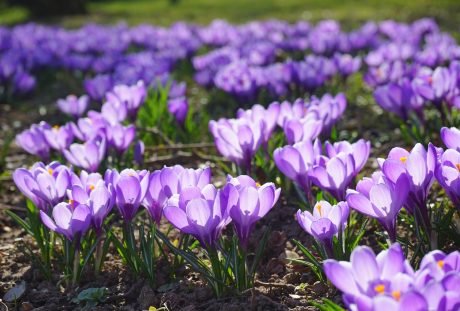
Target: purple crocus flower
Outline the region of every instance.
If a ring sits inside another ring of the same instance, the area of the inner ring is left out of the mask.
[[[72,164],[82,168],[91,172],[96,172],[102,160],[104,159],[106,151],[106,139],[103,135],[99,135],[94,138],[82,144],[75,143],[71,145],[68,150],[63,150],[63,153],[67,160]]]
[[[34,164],[34,166],[29,170],[22,168],[16,169],[13,175],[13,179],[16,185],[23,194],[27,197],[41,210],[47,210],[49,206],[53,206],[62,200],[70,186],[71,178],[71,172],[67,167],[57,162],[53,162],[48,165],[47,166],[40,162]]]
[[[339,201],[345,200],[345,191],[355,176],[355,161],[353,155],[341,152],[330,158],[323,156],[319,157],[315,164],[308,172],[308,176],[313,183],[320,188],[327,191]]]
[[[441,130],[441,138],[443,142],[447,147],[447,148],[454,149],[458,151],[460,151],[460,130],[454,127],[449,128],[445,127],[444,126]]]
[[[107,186],[101,178],[96,185],[89,185],[90,193],[84,188],[78,185],[74,185],[69,192],[68,195],[73,206],[82,204],[88,206],[91,214],[91,222],[98,236],[102,233],[102,226],[105,219],[112,209],[115,202],[115,192],[112,185]]]
[[[430,188],[433,183],[435,178],[434,174],[437,156],[435,148],[430,144],[427,151],[420,143],[415,145],[411,152],[398,147],[393,148],[390,152],[386,160],[379,158],[379,165],[385,177],[395,184],[401,175],[405,175],[409,178],[410,186],[409,193],[406,201],[404,204],[407,210],[412,213],[419,211],[426,226],[430,226],[430,222],[426,203]]]
[[[343,297],[345,304],[349,307],[353,305],[363,306],[362,310],[372,310],[373,298],[381,295],[398,298],[405,292],[409,290],[413,278],[406,274],[408,265],[406,261],[400,245],[396,243],[392,245],[389,249],[381,252],[377,257],[368,246],[359,246],[354,249],[351,255],[350,262],[338,261],[331,259],[327,259],[324,263],[324,271],[329,280],[343,293]]]
[[[283,129],[289,144],[293,144],[302,141],[308,140],[312,141],[318,137],[322,130],[322,126],[323,122],[319,119],[317,115],[313,113],[309,113],[307,116],[301,119],[294,119],[286,120],[284,123]]]
[[[261,122],[256,123],[250,122],[246,119],[221,119],[218,121],[210,121],[209,128],[214,138],[217,149],[223,156],[243,167],[249,172],[251,169],[251,163],[254,156],[261,144],[262,140],[262,135],[263,123]]]
[[[44,161],[48,160],[49,158],[50,147],[45,138],[43,131],[51,128],[49,124],[43,121],[39,124],[33,124],[29,129],[25,130],[16,136],[16,144],[29,153],[40,157]]]
[[[47,128],[43,130],[43,134],[49,146],[54,149],[61,152],[65,149],[67,149],[74,140],[74,135],[73,128],[72,124],[69,123],[63,126],[54,126],[51,128]]]
[[[85,170],[81,170],[80,175],[80,176],[75,175],[77,174],[72,174],[71,183],[72,186],[77,185],[81,187],[83,189],[89,194],[101,180],[103,180],[101,174],[97,173],[89,173]]]
[[[443,152],[439,159],[439,161],[435,170],[435,176],[439,183],[445,190],[448,195],[456,207],[460,210],[460,152],[454,149],[448,149]]]
[[[74,238],[83,236],[89,228],[91,221],[91,212],[87,205],[79,205],[75,207],[70,204],[62,202],[55,206],[52,211],[52,218],[42,211],[40,211],[40,216],[43,224],[51,230],[65,236],[69,241],[73,241]]]
[[[358,71],[361,65],[361,58],[359,57],[353,57],[352,55],[346,54],[335,54],[334,57],[334,62],[339,72],[342,76],[346,77]]]
[[[269,105],[266,109],[262,106],[257,104],[250,109],[246,110],[242,110],[241,107],[237,112],[237,118],[245,118],[252,122],[256,123],[263,122],[262,135],[262,141],[265,148],[267,148],[268,141],[272,136],[273,130],[275,129],[280,111],[280,105],[277,101]]]
[[[133,158],[135,163],[136,163],[140,166],[143,164],[144,160],[145,145],[142,140],[138,140],[134,146]]]
[[[370,152],[370,142],[363,139],[361,139],[356,142],[352,144],[346,141],[342,141],[338,142],[332,144],[326,141],[325,146],[326,152],[328,157],[330,158],[335,156],[342,152],[347,154],[351,154],[353,156],[355,167],[354,176],[356,176],[362,169],[365,165],[368,159]]]
[[[179,124],[183,125],[187,116],[188,110],[189,104],[188,106],[188,101],[186,97],[177,97],[168,100],[167,106],[169,113],[173,115],[176,120]]]
[[[105,179],[107,183],[112,183],[115,189],[116,203],[118,209],[125,222],[129,223],[134,217],[146,195],[149,185],[149,173],[145,171],[136,171],[132,169],[125,169],[119,173],[115,170],[109,170],[106,172]]]
[[[236,188],[238,195],[238,203],[230,207],[230,216],[232,220],[240,242],[245,249],[248,244],[250,234],[256,222],[265,216],[274,206],[278,200],[281,190],[282,189],[277,189],[273,183],[268,183],[261,185],[257,184],[250,176],[242,175],[235,178],[228,176],[227,184],[222,191],[228,195],[234,191],[228,188]]]
[[[177,228],[184,233],[194,236],[201,244],[204,248],[214,248],[217,240],[223,230],[231,221],[229,214],[231,207],[236,205],[238,200],[238,193],[235,187],[230,188],[226,191],[218,191],[211,183],[202,189],[196,187],[192,187],[182,190],[180,194],[173,195],[167,202],[164,212],[165,217]]]
[[[97,136],[103,131],[105,131],[105,129],[108,125],[107,120],[103,116],[99,114],[91,113],[92,111],[88,112],[89,117],[83,118],[79,118],[76,124],[70,123],[72,127],[75,137],[83,141],[87,141],[92,139]]]
[[[111,124],[117,124],[122,122],[126,120],[128,113],[127,107],[126,106],[124,102],[120,101],[109,101],[105,103],[104,103],[101,108],[101,116]]]
[[[147,90],[143,81],[140,81],[136,84],[131,86],[123,85],[118,85],[114,87],[112,91],[111,91],[106,94],[107,101],[118,101],[124,104],[128,110],[128,114],[133,120],[137,114],[138,110],[143,103],[147,95]]]
[[[106,128],[106,133],[108,145],[116,150],[119,155],[123,154],[129,147],[135,138],[136,133],[136,129],[134,125],[124,126],[120,124],[115,124],[117,125],[110,126]]]
[[[98,75],[91,79],[87,79],[84,81],[84,85],[86,92],[93,100],[100,101],[104,98],[105,94],[113,87],[113,83],[112,78],[110,75]]]
[[[310,141],[305,141],[297,143],[292,146],[289,145],[275,149],[274,154],[274,160],[277,167],[285,176],[294,181],[299,185],[308,197],[311,197],[311,182],[308,175],[308,171],[312,168],[316,160],[321,154],[322,147],[320,141],[317,139],[313,145]]]
[[[156,170],[150,174],[149,186],[143,201],[141,205],[145,206],[151,218],[159,225],[163,214],[163,210],[166,202],[168,198],[163,190],[163,187],[161,183],[161,170]]]
[[[197,169],[185,168],[179,165],[176,165],[172,167],[164,167],[161,171],[161,185],[165,193],[168,198],[176,194],[180,194],[182,190],[191,187],[197,187],[201,189],[207,185],[211,183],[211,170],[209,166],[203,169]]]
[[[394,183],[383,175],[382,172],[377,172],[372,175],[372,178],[364,178],[356,185],[356,191],[351,189],[347,191],[346,200],[350,207],[368,216],[376,219],[380,222],[387,232],[392,242],[396,241],[396,219],[399,212],[405,203],[410,189],[410,182],[406,174],[402,174]]]
[[[349,208],[347,202],[340,202],[336,205],[332,205],[326,201],[318,201],[313,208],[313,213],[306,211],[303,212],[299,209],[296,214],[298,223],[303,229],[317,240],[325,244],[330,256],[332,254],[332,238],[342,232],[346,228],[349,212]]]
[[[424,98],[432,101],[436,104],[440,104],[451,91],[455,88],[456,84],[456,76],[452,75],[448,68],[442,67],[437,67],[434,71],[429,68],[422,68],[417,74],[413,81],[413,87],[415,92]]]
[[[88,107],[89,102],[89,98],[87,95],[83,95],[80,97],[78,97],[74,95],[69,95],[64,99],[60,99],[57,101],[57,105],[59,109],[62,112],[66,114],[71,116],[76,119],[80,117],[81,117]]]

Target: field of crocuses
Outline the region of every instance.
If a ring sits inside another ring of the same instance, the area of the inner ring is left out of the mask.
[[[460,59],[460,48],[453,33],[443,32],[433,19],[426,18],[407,23],[393,21],[367,22],[354,29],[345,29],[335,20],[286,22],[281,20],[257,21],[236,25],[218,19],[205,26],[178,22],[169,27],[89,24],[73,30],[31,23],[0,28],[0,95],[3,104],[1,120],[5,133],[11,130],[16,135],[1,137],[0,162],[0,310],[71,310],[76,309],[123,310],[460,310]],[[15,101],[32,100],[46,90],[50,103],[15,108]],[[66,94],[52,85],[74,90],[74,94]]]

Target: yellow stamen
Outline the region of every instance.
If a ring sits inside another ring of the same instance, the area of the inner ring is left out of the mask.
[[[397,290],[398,291],[393,291],[392,294],[393,298],[398,301],[400,300],[401,296],[401,292]]]
[[[91,184],[90,186],[89,184],[89,187],[90,191],[91,191],[95,189],[95,186]]]
[[[400,160],[402,163],[406,163],[407,159],[407,157],[405,156],[401,157],[400,156]]]
[[[444,265],[444,261],[443,260],[439,260],[438,262],[437,260],[437,264],[439,268],[443,269]]]
[[[73,206],[75,201],[73,199],[69,199],[68,202],[69,205]]]
[[[261,185],[259,182],[256,182],[256,186],[258,189]]]
[[[59,130],[60,126],[58,125],[54,125],[53,128],[55,130]]]
[[[460,170],[460,163],[455,164],[456,167],[459,172]]]
[[[54,169],[48,168],[47,170],[50,175],[52,175],[54,171],[52,170]]]
[[[316,208],[318,211],[320,216],[322,217],[322,208],[321,204],[318,203],[316,206]]]
[[[385,291],[385,285],[381,284],[379,284],[375,286],[374,289],[378,294],[383,294]]]

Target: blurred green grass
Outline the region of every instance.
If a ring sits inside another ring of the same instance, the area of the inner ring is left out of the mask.
[[[293,21],[304,19],[315,21],[322,19],[331,18],[339,20],[347,27],[353,27],[364,21],[371,20],[395,19],[401,21],[410,21],[425,16],[434,17],[446,30],[458,31],[460,16],[460,0],[419,0],[415,1],[399,0],[389,0],[385,1],[373,0],[364,1],[352,0],[241,0],[182,0],[178,1],[158,0],[114,0],[99,0],[90,2],[88,7],[89,11],[88,15],[72,16],[41,20],[39,22],[58,24],[68,27],[77,27],[88,22],[107,23],[113,23],[124,21],[131,25],[143,23],[150,23],[167,26],[176,21],[184,21],[202,24],[206,24],[216,18],[221,18],[236,23],[240,23],[249,21],[275,18]],[[10,8],[0,7],[0,24],[13,24],[28,21],[29,17],[26,10],[16,7]]]

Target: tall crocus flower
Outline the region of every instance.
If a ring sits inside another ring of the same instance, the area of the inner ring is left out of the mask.
[[[13,174],[13,180],[21,192],[33,202],[36,206],[42,210],[47,210],[49,206],[53,206],[61,201],[66,194],[67,189],[69,189],[71,181],[71,172],[67,167],[57,162],[53,162],[48,165],[44,165],[42,162],[36,164],[29,170],[22,168],[17,169]]]
[[[445,190],[448,195],[456,207],[460,210],[460,152],[454,149],[448,149],[444,151],[440,157],[439,161],[435,170],[435,176],[439,183]]]
[[[89,191],[78,185],[73,185],[68,194],[69,197],[74,206],[82,204],[88,206],[91,214],[91,222],[98,236],[102,233],[102,226],[105,219],[112,209],[115,202],[114,190],[112,185],[107,186],[101,178],[96,185],[90,185]]]
[[[415,92],[424,98],[430,100],[439,105],[446,97],[456,86],[456,76],[451,73],[448,68],[442,67],[437,67],[434,71],[429,68],[422,68],[417,74],[412,83]]]
[[[51,129],[50,125],[45,122],[41,122],[40,124],[33,124],[29,129],[25,130],[16,136],[16,144],[29,153],[35,155],[39,156],[43,161],[47,161],[49,158],[50,147],[45,138],[43,131],[46,129]]]
[[[79,118],[76,123],[70,123],[72,127],[75,137],[83,141],[87,141],[92,139],[97,136],[102,132],[105,132],[105,128],[109,125],[107,121],[102,115],[92,114],[91,111],[88,114],[89,116],[85,118]]]
[[[112,183],[115,189],[116,203],[118,209],[125,222],[129,222],[133,219],[141,204],[147,192],[149,184],[149,173],[145,171],[136,171],[132,169],[125,169],[119,173],[115,170],[107,171],[105,177],[107,183]]]
[[[297,143],[291,146],[289,145],[278,148],[274,151],[274,160],[277,167],[285,176],[294,181],[299,185],[308,197],[312,196],[310,192],[311,182],[308,175],[308,171],[312,168],[315,163],[318,156],[320,156],[322,147],[320,141],[316,140],[313,145],[310,141],[305,141]]]
[[[377,257],[372,250],[366,246],[359,246],[354,249],[351,255],[350,262],[340,261],[329,259],[324,262],[324,271],[329,280],[343,293],[343,299],[346,305],[350,307],[354,305],[363,306],[358,310],[372,310],[373,298],[377,296],[388,296],[397,299],[403,294],[410,289],[412,279],[407,273],[407,264],[402,250],[400,245],[396,243],[392,245],[389,249],[381,252]]]
[[[443,142],[447,147],[448,148],[454,149],[458,151],[460,151],[460,130],[454,127],[449,128],[445,127],[444,126],[441,130],[441,138]]]
[[[240,242],[245,248],[247,246],[251,232],[256,222],[265,216],[274,206],[278,200],[281,190],[282,189],[277,189],[273,183],[267,183],[259,186],[250,176],[242,175],[235,178],[228,177],[227,185],[225,186],[223,191],[226,193],[231,193],[233,186],[238,192],[238,203],[230,207],[230,215],[236,230]]]
[[[63,153],[67,160],[72,164],[82,168],[91,172],[96,172],[102,160],[104,159],[106,151],[106,137],[100,135],[82,144],[75,143],[71,145],[68,150],[64,150]]]
[[[262,141],[265,148],[267,147],[268,142],[272,135],[277,123],[277,119],[279,115],[280,109],[280,103],[274,102],[269,105],[266,109],[262,106],[257,104],[250,109],[246,110],[239,109],[237,113],[237,118],[245,118],[252,122],[256,123],[261,122],[263,123],[262,134]]]
[[[46,141],[50,147],[58,151],[62,151],[70,146],[74,138],[73,126],[69,123],[63,126],[54,126],[51,128],[44,129],[43,132]]]
[[[64,113],[71,116],[76,119],[80,117],[81,117],[88,107],[89,102],[89,98],[87,95],[83,95],[80,97],[78,97],[74,95],[69,95],[64,99],[60,99],[57,101],[57,105],[59,109],[60,110]]]
[[[372,175],[372,178],[363,178],[357,185],[355,190],[348,190],[346,200],[350,207],[362,213],[378,220],[388,233],[389,237],[393,243],[396,239],[396,220],[399,212],[405,203],[410,189],[410,181],[406,174],[402,174],[394,183],[386,178],[381,172],[377,172]]]
[[[123,154],[129,147],[134,140],[136,133],[136,129],[134,125],[124,126],[120,124],[115,124],[117,125],[110,126],[106,128],[106,134],[108,145],[116,150],[118,154]]]
[[[168,110],[170,114],[172,114],[177,122],[181,125],[183,125],[186,119],[188,111],[189,106],[188,101],[186,97],[175,97],[177,98],[172,98],[168,100],[167,105]]]
[[[40,216],[44,225],[51,230],[63,235],[70,241],[73,241],[76,237],[84,235],[88,229],[91,223],[91,213],[89,208],[85,205],[78,205],[75,207],[70,204],[62,202],[56,205],[52,211],[52,218],[42,211],[40,211]]]
[[[201,189],[193,187],[182,190],[180,194],[173,195],[168,201],[164,210],[164,214],[167,219],[171,223],[182,232],[194,236],[201,244],[204,248],[214,248],[217,240],[223,230],[231,221],[229,214],[230,208],[238,203],[238,193],[235,188],[229,188],[228,192],[220,191],[210,184]]]
[[[297,142],[308,140],[313,140],[318,137],[322,130],[322,122],[319,118],[317,114],[313,113],[309,113],[307,116],[301,119],[295,119],[285,120],[283,128],[287,140],[289,144],[293,144]]]
[[[106,98],[108,102],[117,101],[123,103],[126,107],[128,111],[128,114],[133,120],[137,114],[137,112],[140,107],[144,102],[147,95],[147,90],[145,84],[141,80],[137,84],[129,86],[125,85],[118,85],[114,87],[112,91],[111,91],[106,94]]]
[[[223,156],[243,167],[250,172],[252,159],[262,143],[262,133],[263,123],[259,122],[255,123],[251,122],[246,119],[221,119],[218,121],[210,121],[209,128],[214,138],[217,149]]]
[[[176,165],[171,167],[164,167],[161,171],[161,176],[160,174],[162,188],[163,188],[168,198],[175,194],[179,194],[182,190],[191,187],[197,187],[201,189],[203,188],[211,182],[211,168],[209,167],[197,169],[185,168],[180,165]]]
[[[345,191],[355,176],[355,161],[353,155],[341,152],[330,158],[325,157],[323,156],[319,157],[315,165],[308,171],[308,175],[311,181],[318,187],[331,193],[337,200],[341,201],[345,199]]]
[[[325,144],[326,153],[329,158],[333,157],[342,152],[347,154],[351,154],[353,157],[355,165],[354,175],[356,176],[362,169],[365,165],[368,159],[370,152],[370,142],[363,139],[361,139],[356,142],[352,144],[346,141],[342,141],[331,144],[327,140]]]
[[[121,101],[117,101],[113,100],[114,101],[109,101],[103,104],[101,108],[101,116],[111,124],[117,124],[122,122],[126,120],[128,113],[128,111],[125,103]]]
[[[403,148],[396,147],[391,150],[386,160],[379,158],[379,165],[385,177],[395,184],[401,175],[405,175],[409,178],[410,186],[409,193],[406,201],[404,205],[411,213],[420,214],[426,226],[430,227],[430,222],[426,202],[431,187],[435,178],[434,174],[437,156],[435,148],[430,144],[427,151],[420,143],[415,145],[413,149],[409,152]]]
[[[296,215],[298,223],[306,232],[325,245],[330,255],[332,255],[332,238],[344,230],[346,226],[349,213],[349,208],[347,202],[340,202],[336,205],[332,205],[326,201],[320,201],[315,204],[312,214],[311,212],[298,210]]]
[[[361,65],[361,58],[359,57],[353,57],[352,55],[348,54],[341,54],[335,53],[333,59],[336,66],[339,72],[342,76],[346,77],[358,71]]]
[[[147,210],[151,218],[158,224],[160,223],[163,214],[163,210],[168,197],[163,189],[161,181],[161,170],[156,170],[150,174],[149,181],[149,185],[145,196],[142,204]]]

